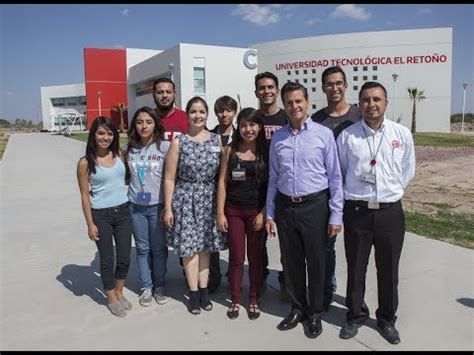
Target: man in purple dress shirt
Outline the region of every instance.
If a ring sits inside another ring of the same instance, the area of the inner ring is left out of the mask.
[[[298,83],[288,82],[281,88],[281,98],[290,122],[274,134],[271,141],[269,162],[269,182],[266,205],[267,211],[266,229],[270,236],[276,236],[277,227],[287,292],[291,300],[292,306],[291,312],[276,326],[280,330],[288,330],[296,327],[299,322],[303,321],[304,334],[310,338],[315,338],[322,333],[321,317],[323,313],[325,266],[325,243],[327,235],[334,236],[341,231],[343,203],[343,191],[342,178],[334,135],[330,129],[312,121],[308,115],[308,96],[306,88]],[[306,271],[308,275],[308,288],[306,288]]]

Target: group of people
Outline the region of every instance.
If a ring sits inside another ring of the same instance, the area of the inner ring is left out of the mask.
[[[395,324],[398,305],[398,268],[405,230],[404,214],[400,200],[415,171],[414,143],[411,134],[407,128],[386,118],[387,91],[379,82],[366,82],[360,89],[358,106],[347,103],[345,93],[348,85],[344,71],[339,67],[329,67],[322,73],[322,89],[327,99],[328,106],[308,116],[308,92],[300,83],[288,82],[280,90],[277,77],[268,71],[255,76],[255,94],[259,101],[259,108],[244,107],[237,115],[237,101],[225,95],[216,100],[213,109],[220,123],[212,130],[207,129],[208,103],[198,95],[188,101],[185,112],[175,107],[175,87],[171,79],[161,78],[153,83],[153,97],[157,108],[142,107],[136,111],[129,125],[127,145],[121,150],[118,130],[108,117],[98,117],[91,126],[85,156],[78,161],[77,174],[89,238],[96,242],[100,257],[100,271],[110,313],[123,318],[133,306],[122,293],[130,262],[132,233],[135,243],[141,291],[139,305],[163,304],[167,302],[165,281],[169,246],[180,257],[189,291],[188,311],[196,315],[214,308],[209,295],[220,285],[221,276],[219,252],[229,248],[228,276],[231,302],[226,315],[232,320],[239,316],[245,253],[249,264],[248,318],[254,320],[260,316],[259,302],[269,274],[266,238],[279,237],[281,270],[278,276],[282,298],[291,302],[291,311],[276,327],[282,331],[295,328],[301,321],[307,338],[315,338],[322,333],[321,318],[333,301],[337,286],[335,274],[335,240],[344,225],[344,242],[347,265],[346,322],[340,332],[340,338],[353,338],[370,313],[364,301],[366,271],[372,244],[375,249],[379,306],[375,313],[380,333],[391,344],[401,342]],[[280,94],[284,109],[278,107],[277,100]]]

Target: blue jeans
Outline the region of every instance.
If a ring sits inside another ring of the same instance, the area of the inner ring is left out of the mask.
[[[166,243],[166,238],[164,230],[160,223],[159,217],[164,204],[159,204],[148,206],[130,203],[130,211],[132,218],[132,226],[133,234],[137,250],[136,250],[138,270],[139,274],[141,289],[154,289],[165,286],[165,277],[167,270],[167,265],[168,249]]]

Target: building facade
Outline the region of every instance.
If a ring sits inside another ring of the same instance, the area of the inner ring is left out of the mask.
[[[274,73],[279,79],[281,86],[288,81],[297,81],[308,89],[310,112],[314,112],[326,106],[326,97],[322,91],[321,74],[329,66],[340,65],[347,75],[348,87],[346,97],[349,103],[357,103],[359,90],[365,81],[376,81],[382,83],[387,90],[389,103],[386,114],[388,118],[396,120],[407,127],[411,128],[413,102],[409,96],[407,88],[417,88],[424,91],[425,99],[416,105],[417,132],[450,132],[451,96],[452,41],[452,28],[432,28],[430,29],[408,30],[356,33],[321,36],[263,43],[251,45],[258,51],[258,72],[269,71]]]

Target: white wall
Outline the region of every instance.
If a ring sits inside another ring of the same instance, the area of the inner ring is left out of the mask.
[[[151,94],[138,97],[137,99],[135,96],[135,86],[154,77],[164,75],[170,76],[169,64],[174,62],[173,79],[174,80],[177,92],[179,92],[179,74],[180,76],[179,45],[172,48],[155,55],[129,68],[128,73],[128,80],[127,87],[129,107],[129,119],[131,120],[135,111],[142,106],[150,106],[154,109],[155,105]],[[181,103],[178,96],[176,98],[176,104],[180,107]]]
[[[417,104],[417,132],[450,132],[451,81],[452,69],[452,28],[433,28],[429,29],[355,33],[303,38],[255,44],[251,47],[258,49],[259,72],[268,71],[272,72],[280,79],[280,88],[289,80],[299,79],[301,84],[308,88],[310,104],[310,112],[314,112],[311,105],[316,104],[318,110],[326,106],[326,99],[321,87],[321,73],[329,66],[340,65],[346,73],[349,86],[346,95],[348,102],[357,103],[359,90],[364,81],[378,81],[387,88],[389,104],[386,114],[390,118],[401,118],[401,123],[410,128],[411,122],[412,103],[407,92],[407,87],[415,87],[425,90],[426,99]],[[373,63],[369,64],[367,72],[362,71],[363,64],[349,64],[336,60],[356,58],[366,59],[385,58],[382,62],[376,63],[378,70],[373,70]],[[435,63],[419,63],[407,63],[409,57],[415,56],[432,57],[446,56],[446,61]],[[295,76],[295,69],[284,68],[280,65],[306,61],[316,62],[316,66],[298,69],[300,74]],[[395,87],[392,77],[393,72],[399,74],[396,84],[396,96],[394,96]],[[404,62],[395,63],[395,57],[401,57]],[[311,83],[311,77],[316,77],[316,84]],[[316,94],[311,91],[311,86],[316,86]],[[308,69],[308,75],[301,74],[304,69]],[[303,78],[308,78],[308,84],[302,82]],[[367,80],[363,80],[362,75],[368,75]],[[385,63],[389,57],[393,63]],[[316,73],[312,74],[310,69],[316,69]],[[358,71],[354,72],[354,66],[358,66]],[[358,82],[354,81],[354,76],[358,76]],[[357,85],[358,89],[354,91],[353,85]],[[377,75],[377,79],[373,80],[372,75]],[[291,75],[286,74],[290,69]]]
[[[82,113],[86,111],[86,106],[84,105],[69,107],[65,106],[56,108],[52,106],[51,98],[61,98],[72,97],[85,96],[85,83],[75,84],[55,86],[40,87],[41,93],[42,114],[43,128],[52,131],[54,128],[54,118],[58,110],[60,111],[68,108],[75,109],[79,112]]]
[[[242,48],[189,44],[180,43],[181,70],[181,90],[182,106],[185,107],[188,100],[194,96],[202,96],[208,104],[209,108],[208,128],[212,129],[218,122],[213,109],[215,101],[220,97],[224,95],[230,96],[238,102],[238,95],[239,95],[242,108],[249,106],[257,108],[257,100],[254,93],[254,78],[257,73],[257,69],[248,69],[244,64],[243,57],[248,48]],[[193,64],[194,58],[204,58],[205,66],[205,71],[206,91],[205,95],[194,93],[193,76]]]

